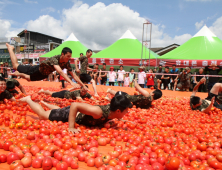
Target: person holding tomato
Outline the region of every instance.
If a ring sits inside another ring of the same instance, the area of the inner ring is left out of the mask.
[[[134,79],[135,87],[137,90],[141,95],[130,95],[124,92],[122,92],[133,104],[134,105],[138,108],[145,109],[149,108],[151,106],[151,102],[154,100],[156,100],[162,97],[162,91],[158,89],[155,90],[150,93],[145,90],[141,87],[140,86],[137,82]],[[115,91],[110,88],[107,91],[107,93],[109,93],[113,95],[115,95],[120,92],[117,92]],[[108,100],[111,100],[108,96],[104,97]]]
[[[128,98],[121,92],[120,92],[116,94],[108,105],[92,105],[84,103],[78,103],[76,102],[67,107],[61,108],[55,105],[51,105],[43,101],[40,102],[43,104],[51,110],[45,111],[41,105],[37,103],[32,101],[31,96],[27,96],[19,100],[22,102],[26,102],[31,108],[39,117],[39,119],[54,121],[54,120],[59,121],[65,122],[69,122],[69,127],[68,131],[73,133],[77,133],[81,130],[76,129],[74,125],[76,121],[76,123],[81,124],[87,126],[100,126],[113,119],[121,119],[124,115],[128,113],[128,108],[132,108],[132,105]]]
[[[76,88],[72,88],[68,90],[63,90],[58,92],[54,92],[47,90],[42,89],[37,93],[43,93],[51,96],[52,97],[62,98],[63,100],[63,98],[77,100],[75,99],[83,100],[84,98],[88,98],[94,100],[94,99],[83,87],[79,90],[77,90],[70,92],[72,90]],[[87,84],[86,87],[88,88]]]
[[[210,111],[213,106],[221,110],[222,110],[222,105],[219,105],[215,100],[216,97],[217,99],[218,93],[222,91],[222,84],[220,83],[216,83],[212,88],[207,98],[203,99],[197,96],[195,96],[198,89],[201,84],[205,83],[206,79],[204,78],[202,78],[197,84],[194,88],[190,98],[190,106],[192,110],[198,110],[207,113]]]

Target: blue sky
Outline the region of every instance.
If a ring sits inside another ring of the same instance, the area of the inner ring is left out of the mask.
[[[142,18],[148,18],[154,25],[153,29],[154,46],[164,46],[173,43],[177,43],[181,44],[190,38],[205,24],[220,38],[222,39],[222,0],[172,0],[168,1],[164,0],[124,0],[120,1],[106,0],[84,0],[80,1],[74,0],[12,0],[0,0],[0,20],[4,21],[4,25],[10,24],[3,30],[1,30],[0,37],[8,36],[12,36],[25,28],[32,29],[44,33],[60,37],[65,39],[72,31],[76,35],[78,39],[86,45],[96,48],[104,48],[116,40],[125,32],[127,28],[131,30],[134,35],[140,40],[142,31]],[[118,3],[115,8],[120,8],[118,12],[112,13],[113,8],[110,7],[114,3]],[[93,35],[98,28],[101,32],[104,27],[104,34],[97,34]],[[101,10],[92,10],[94,5],[98,9],[101,5]],[[80,11],[84,4],[89,6]],[[105,20],[103,22],[100,17],[104,15]],[[48,24],[52,22],[52,28]],[[56,24],[59,27],[55,30]],[[101,22],[97,21],[97,18],[101,20]],[[45,16],[44,20],[41,16]],[[131,17],[133,21],[129,21]],[[105,27],[108,23],[109,27]],[[103,40],[107,37],[107,41]],[[75,18],[72,22],[72,17]],[[78,19],[74,17],[79,16]],[[86,14],[87,16],[81,17]]]

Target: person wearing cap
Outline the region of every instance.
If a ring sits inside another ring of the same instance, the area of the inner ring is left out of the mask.
[[[114,71],[114,67],[110,67],[110,70],[108,76],[109,74],[109,86],[114,86],[115,81],[116,77],[116,72]]]
[[[138,83],[140,87],[144,88],[145,81],[146,77],[146,73],[144,72],[145,68],[144,66],[140,66],[139,68],[138,79]]]
[[[206,72],[209,72],[209,75],[218,75],[222,68],[222,67],[215,65],[217,64],[211,64],[213,65],[206,66],[205,69]],[[219,77],[209,77],[208,88],[208,93],[209,93],[211,89],[214,85],[216,83],[219,81]]]
[[[125,95],[133,104],[134,105],[138,108],[144,109],[148,109],[151,105],[152,101],[156,100],[162,97],[162,91],[158,89],[155,90],[150,93],[148,92],[144,89],[140,87],[138,83],[134,80],[136,90],[140,93],[142,94],[140,95],[130,95],[124,92],[121,93]],[[108,90],[107,88],[107,93],[114,95],[120,92],[116,92],[110,88]],[[110,101],[111,99],[107,96],[106,95],[105,99]]]
[[[119,119],[121,120],[124,115],[128,113],[128,108],[132,108],[132,105],[128,98],[123,94],[120,92],[116,94],[108,105],[92,105],[84,103],[80,103],[76,102],[70,104],[72,105],[62,108],[58,107],[59,106],[49,104],[43,101],[40,102],[50,109],[50,110],[45,111],[41,105],[37,103],[32,101],[31,96],[27,96],[19,100],[22,102],[26,102],[31,108],[39,117],[40,120],[60,121],[69,123],[68,131],[72,133],[77,133],[81,130],[75,128],[75,123],[82,125],[89,126],[101,126],[107,122],[113,119]]]
[[[80,87],[80,85],[86,88],[85,86],[79,78],[72,71],[71,65],[70,64],[70,60],[72,55],[72,51],[69,47],[64,47],[61,52],[61,55],[57,55],[52,57],[50,57],[46,60],[41,61],[40,65],[33,65],[35,66],[27,65],[23,65],[19,64],[14,52],[14,46],[12,46],[7,43],[6,43],[10,56],[13,68],[13,69],[18,70],[13,73],[11,73],[11,75],[18,76],[22,77],[29,81],[39,81],[45,79],[46,77],[47,79],[49,74],[56,70],[61,76],[63,76],[66,81],[70,83],[73,87],[78,88]],[[71,79],[61,71],[65,68],[67,68],[70,74],[79,84],[73,83]]]
[[[79,58],[75,60],[75,64],[76,72],[79,73],[80,73],[80,80],[84,83],[89,83],[89,81],[92,85],[94,90],[94,95],[96,96],[100,96],[97,94],[96,83],[88,73],[87,75],[87,71],[96,71],[96,70],[89,67],[88,64],[88,60],[92,55],[92,51],[93,50],[89,49],[86,52],[86,56],[82,56]],[[81,70],[79,70],[78,65],[77,67],[79,60],[81,64]]]
[[[181,90],[183,90],[185,88],[186,91],[189,91],[190,85],[190,81],[191,75],[190,71],[191,71],[190,67],[186,67],[185,70],[182,71],[178,76],[179,80],[180,78],[180,82],[181,83],[177,84],[177,88]],[[175,89],[175,86],[174,87]]]
[[[104,85],[106,85],[107,79],[107,72],[99,72],[99,75],[98,80],[99,84]],[[106,63],[103,63],[103,67],[99,70],[102,71],[107,71],[106,68]]]
[[[27,94],[24,88],[16,79],[10,78],[8,79],[6,79],[6,88],[7,86],[6,90],[7,90],[12,94],[19,94],[19,92],[14,88],[17,87],[18,87],[22,93],[24,93],[26,96]]]

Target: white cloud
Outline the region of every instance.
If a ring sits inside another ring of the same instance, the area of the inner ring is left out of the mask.
[[[11,27],[11,23],[10,22],[6,20],[1,20],[0,18],[0,37],[5,37],[5,36],[7,32],[10,28]]]
[[[211,27],[209,27],[209,28],[216,36],[222,40],[222,30],[221,32],[222,28],[221,30],[222,26],[222,16],[220,17],[213,23]]]
[[[195,26],[198,31],[204,24],[204,21],[203,20],[199,22],[197,22],[196,21]]]
[[[38,4],[38,2],[37,1],[25,0],[24,1],[24,2],[29,3],[33,3]]]
[[[46,12],[47,14],[51,12],[55,12],[56,10],[52,7],[48,7],[43,9],[42,8],[41,12]]]

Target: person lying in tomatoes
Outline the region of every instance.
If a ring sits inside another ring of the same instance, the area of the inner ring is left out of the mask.
[[[200,85],[204,83],[207,80],[204,78],[202,78],[194,88],[192,93],[190,97],[190,106],[192,110],[198,110],[207,113],[210,111],[211,111],[212,106],[214,106],[219,109],[222,110],[222,105],[219,105],[215,100],[216,97],[217,99],[218,93],[222,91],[222,84],[220,83],[216,83],[212,88],[209,93],[207,98],[203,99],[197,96],[195,96],[198,89]]]
[[[6,80],[2,77],[0,77],[0,101],[4,101],[4,99],[7,99],[12,101],[16,101],[16,100],[11,93],[7,90],[5,89],[7,88],[6,84]]]
[[[150,107],[153,100],[156,100],[162,97],[162,91],[158,89],[153,91],[150,93],[145,90],[146,89],[141,88],[139,84],[134,80],[136,90],[142,95],[130,95],[124,92],[121,92],[128,98],[137,108],[146,109]],[[107,93],[114,95],[120,92],[116,92],[110,88],[107,91]],[[107,97],[106,98],[108,100],[112,100]]]
[[[128,108],[131,108],[132,106],[131,102],[127,98],[125,95],[120,92],[116,94],[108,105],[96,105],[94,106],[89,104],[83,103],[78,103],[76,102],[67,107],[61,108],[57,106],[49,104],[43,101],[40,102],[43,104],[51,110],[45,111],[41,105],[35,102],[33,102],[30,96],[27,96],[19,100],[22,102],[26,102],[31,108],[39,117],[39,119],[54,121],[54,120],[59,121],[65,122],[69,122],[69,127],[68,131],[73,133],[77,133],[80,131],[74,127],[75,122],[82,125],[89,126],[100,126],[109,121],[116,118],[121,119],[124,115],[128,113]]]
[[[44,90],[42,89],[37,93],[43,93],[51,96],[52,97],[63,98],[76,100],[77,99],[81,100],[85,98],[88,98],[94,100],[94,98],[87,92],[88,91],[84,89],[83,86],[82,86],[80,90],[76,90],[71,92],[69,91],[74,89],[76,88],[72,88],[68,90],[65,90],[57,92],[52,92],[48,90]],[[85,85],[87,88],[88,90],[88,87],[89,86]]]

